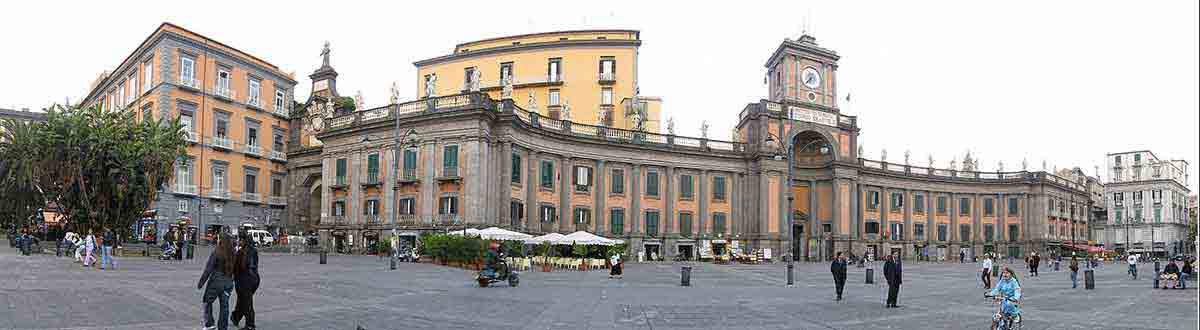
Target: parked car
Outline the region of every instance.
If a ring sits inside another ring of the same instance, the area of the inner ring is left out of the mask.
[[[254,241],[260,246],[271,246],[274,242],[274,238],[269,231],[262,230],[258,230],[252,229],[247,231],[253,241]]]

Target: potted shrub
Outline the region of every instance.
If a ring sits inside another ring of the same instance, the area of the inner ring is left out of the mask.
[[[579,244],[572,244],[572,251],[575,256],[580,259],[579,271],[588,271],[588,266],[587,257],[589,252],[589,248],[587,245]]]
[[[545,258],[549,258],[552,254],[553,249],[550,242],[543,242],[540,248],[541,252],[541,256]],[[547,259],[542,264],[542,268],[543,272],[549,272],[553,269]]]

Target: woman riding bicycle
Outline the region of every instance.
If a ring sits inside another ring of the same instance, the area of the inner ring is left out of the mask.
[[[1018,321],[1020,316],[1020,310],[1017,305],[1022,296],[1019,282],[1011,268],[1005,267],[1001,273],[1001,278],[996,285],[990,292],[988,296],[1002,299],[1001,304],[1001,310],[993,316],[991,329],[995,330],[999,325],[1001,320],[1006,317],[1009,317],[1010,322]]]

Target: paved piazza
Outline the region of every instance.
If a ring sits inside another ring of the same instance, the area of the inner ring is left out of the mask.
[[[899,309],[884,309],[880,301],[885,285],[864,285],[864,269],[850,267],[845,301],[835,303],[827,264],[797,264],[797,286],[784,288],[785,265],[728,265],[694,264],[692,287],[679,287],[679,264],[629,264],[624,280],[608,280],[605,272],[522,272],[521,287],[475,288],[471,272],[428,264],[401,263],[396,271],[387,271],[387,263],[375,257],[330,255],[327,265],[318,265],[316,255],[298,256],[264,253],[261,263],[263,284],[256,298],[261,329],[354,329],[355,324],[372,329],[986,329],[994,307],[982,298],[982,288],[972,265],[907,263]],[[200,291],[194,288],[203,266],[199,263],[164,263],[148,258],[122,258],[120,271],[85,270],[67,260],[48,255],[18,256],[4,244],[0,251],[0,307],[0,329],[200,329]],[[1032,279],[1019,269],[1026,297],[1023,304],[1027,329],[1191,329],[1197,325],[1197,290],[1151,291],[1148,279],[1134,281],[1123,277],[1123,267],[1107,265],[1097,270],[1098,291],[1071,290],[1067,272],[1048,272]]]

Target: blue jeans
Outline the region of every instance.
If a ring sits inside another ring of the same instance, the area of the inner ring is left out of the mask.
[[[1072,271],[1070,276],[1072,283],[1072,289],[1077,288],[1077,278],[1078,272],[1076,271]]]
[[[229,303],[231,293],[235,285],[233,280],[222,280],[210,279],[203,296],[204,312],[204,327],[210,327],[214,325],[214,320],[212,314],[212,305],[215,300],[219,300],[219,318],[216,323],[219,330],[224,330],[228,329],[230,304]]]
[[[106,265],[112,265],[115,269],[115,261],[112,256],[112,246],[103,246],[102,248],[101,269],[105,269]]]

